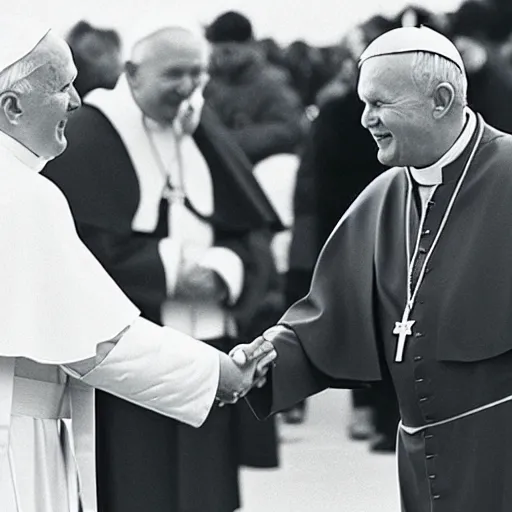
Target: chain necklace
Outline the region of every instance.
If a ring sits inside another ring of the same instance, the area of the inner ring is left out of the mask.
[[[147,123],[147,118],[143,115],[143,124],[156,164],[165,180],[165,184],[161,195],[172,204],[176,203],[183,204],[185,203],[186,195],[184,190],[183,169],[183,161],[178,138],[174,132],[173,133],[175,137],[176,156],[178,169],[178,181],[177,185],[173,185],[171,178],[171,174],[167,167],[164,163],[160,153],[155,143],[152,132]]]
[[[405,227],[406,243],[407,271],[407,299],[401,321],[395,323],[393,334],[398,335],[395,362],[402,362],[406,343],[408,336],[412,335],[412,330],[415,320],[410,319],[410,315],[414,307],[418,293],[422,284],[427,270],[427,266],[436,247],[450,215],[456,199],[472,163],[483,135],[484,125],[480,122],[478,135],[462,174],[452,195],[435,238],[426,256],[419,273],[416,283],[413,289],[413,272],[415,264],[419,254],[421,234],[423,230],[423,225],[426,219],[427,207],[422,214],[415,247],[414,252],[411,259],[410,236],[410,215],[412,204],[412,192],[413,186],[409,173],[406,172],[408,183],[408,191],[406,205],[406,223]]]

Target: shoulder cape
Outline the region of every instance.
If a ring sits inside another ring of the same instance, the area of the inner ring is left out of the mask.
[[[34,171],[25,167],[3,149],[0,153],[0,241],[3,249],[0,255],[0,355],[10,357],[26,357],[42,363],[63,363],[81,360],[95,356],[97,344],[115,337],[138,317],[139,311],[126,297],[78,238],[69,208],[63,195],[54,185]]]

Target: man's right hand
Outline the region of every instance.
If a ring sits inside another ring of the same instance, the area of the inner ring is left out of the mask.
[[[262,386],[265,382],[266,374],[270,365],[275,361],[277,354],[272,344],[260,336],[250,344],[239,345],[232,350],[229,356],[221,353],[220,379],[217,397],[222,404],[229,403],[236,403],[238,399],[244,396],[255,386]]]

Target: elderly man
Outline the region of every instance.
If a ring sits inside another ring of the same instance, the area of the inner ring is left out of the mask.
[[[251,405],[263,417],[327,387],[353,387],[376,381],[389,371],[397,392],[402,420],[399,430],[398,459],[403,512],[508,512],[512,505],[512,448],[508,443],[512,411],[512,300],[511,257],[512,137],[488,126],[482,118],[466,107],[466,78],[461,56],[449,40],[428,28],[401,28],[383,34],[368,47],[361,57],[358,93],[365,105],[362,122],[376,140],[379,161],[393,167],[374,180],[358,197],[340,221],[322,251],[308,295],[292,306],[277,325],[263,335],[274,343],[279,356],[266,387],[252,392]]]
[[[69,113],[81,105],[73,83],[76,73],[69,46],[49,29],[28,21],[3,17],[0,26],[0,241],[3,249],[0,258],[0,303],[2,314],[0,341],[0,491],[2,512],[96,512],[94,443],[94,386],[154,411],[198,427],[205,421],[216,395],[223,400],[247,390],[255,370],[252,364],[240,369],[224,354],[177,331],[161,327],[141,318],[138,310],[116,285],[78,238],[66,200],[55,186],[39,174],[48,160],[63,152],[67,144],[64,131]]]
[[[68,130],[69,147],[65,153],[46,167],[44,174],[57,184],[68,198],[80,237],[147,319],[176,328],[227,353],[237,342],[236,335],[249,336],[248,328],[267,292],[272,260],[267,230],[280,222],[251,173],[250,163],[217,122],[211,110],[203,109],[202,90],[207,80],[208,53],[206,40],[187,28],[167,27],[146,36],[135,44],[125,70],[114,91],[97,89],[85,98],[83,108],[70,119]],[[199,430],[154,414],[99,391],[97,398],[99,508],[106,512],[200,512],[231,512],[239,507],[238,472],[243,450],[240,441],[240,407],[215,409]],[[274,422],[257,423],[247,409],[247,416],[259,429],[249,439],[258,438],[257,466],[277,465]],[[258,330],[251,329],[251,337],[275,322],[281,311]]]

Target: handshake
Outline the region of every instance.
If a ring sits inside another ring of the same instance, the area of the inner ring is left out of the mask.
[[[254,387],[262,387],[266,382],[267,374],[271,365],[275,364],[277,354],[272,343],[260,336],[251,343],[238,345],[230,352],[229,356],[225,354],[221,354],[220,374],[219,385],[216,398],[220,402],[220,406],[227,404],[233,404],[243,397]]]

